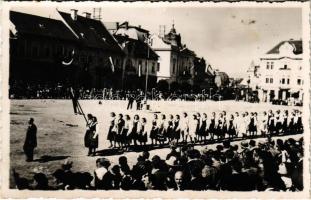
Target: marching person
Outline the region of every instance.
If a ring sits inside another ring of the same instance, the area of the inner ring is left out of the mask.
[[[198,125],[198,130],[197,130],[195,139],[196,143],[198,141],[200,141],[201,135],[200,129],[201,125],[201,117],[200,113],[197,112],[196,114],[198,123],[197,127]]]
[[[110,117],[110,124],[107,137],[107,140],[109,140],[110,144],[109,148],[113,147],[113,142],[115,139],[116,131],[115,127],[116,125],[115,120],[116,122],[116,114],[113,112],[111,112],[110,115],[111,119]]]
[[[268,122],[268,116],[266,111],[264,111],[262,116],[259,121],[258,128],[260,132],[260,133],[262,136],[266,136],[267,132]]]
[[[154,117],[152,121],[152,126],[150,132],[151,145],[153,146],[154,144],[157,145],[157,141],[158,129],[158,115],[156,114],[153,115]]]
[[[283,122],[282,124],[283,134],[288,134],[289,126],[289,115],[288,110],[285,110],[283,116]]]
[[[95,156],[96,154],[96,150],[98,147],[98,134],[97,123],[98,125],[97,119],[94,115],[92,118],[92,121],[89,127],[90,134],[89,135],[89,154],[87,155]]]
[[[138,133],[140,131],[139,128],[140,128],[139,115],[136,114],[135,116],[134,114],[133,123],[131,134],[131,139],[133,142],[135,147],[137,147]]]
[[[235,127],[236,135],[237,137],[241,137],[242,136],[240,131],[241,127],[241,118],[239,114],[239,112],[235,112],[234,121],[234,129]]]
[[[276,134],[279,135],[282,131],[282,118],[280,112],[280,110],[277,110],[276,113],[275,118],[276,128],[275,126],[276,132]]]
[[[166,137],[168,140],[168,142],[171,142],[172,141],[174,136],[173,127],[174,127],[173,124],[174,118],[172,114],[171,115],[170,113],[169,118],[167,122]]]
[[[245,136],[250,135],[249,130],[250,121],[250,117],[248,112],[245,112],[245,119],[244,117],[246,129]]]
[[[126,151],[128,147],[129,148],[130,143],[130,139],[129,134],[131,130],[130,127],[131,129],[130,124],[131,126],[131,121],[130,121],[131,119],[129,115],[125,115],[125,119],[123,128],[121,132],[121,143],[123,147],[123,149],[124,147]]]
[[[166,132],[166,117],[164,113],[163,115],[162,113],[161,118],[159,122],[159,127],[157,139],[159,141],[160,145],[163,145],[166,140],[166,136],[165,138]]]
[[[268,133],[272,136],[274,134],[275,130],[275,120],[274,115],[272,111],[273,110],[269,110],[268,115]]]
[[[202,118],[199,133],[200,131],[200,142],[202,142],[206,143],[206,139],[208,135],[208,133],[207,128],[208,130],[207,121],[207,115],[208,114],[204,113],[202,114]]]
[[[139,134],[138,138],[140,143],[140,146],[146,147],[147,139],[147,130],[146,126],[147,122],[146,118],[141,118],[140,126],[138,136]]]
[[[93,120],[93,115],[91,114],[87,114],[87,118],[86,131],[84,137],[84,146],[89,149],[87,156],[90,156],[92,152],[91,153],[90,146],[90,135],[92,134],[91,131],[92,133],[91,127]]]
[[[133,94],[129,94],[128,97],[128,101],[127,110],[132,109],[134,101],[134,95]]]
[[[228,122],[227,117],[226,113],[227,115],[226,111],[221,112],[223,113],[223,123],[222,134],[225,138],[225,136],[228,132],[228,127],[227,120]]]
[[[214,112],[212,112],[212,114],[209,125],[209,129],[208,130],[210,134],[210,139],[213,140],[214,140],[214,137],[216,129],[215,126],[216,128],[216,113]]]
[[[224,125],[223,113],[219,113],[219,114],[216,126],[217,127],[216,130],[217,140],[222,139],[224,135],[223,134],[223,123]]]
[[[198,130],[199,126],[199,122],[197,118],[197,115],[195,114],[193,114],[193,118],[192,119],[189,123],[189,132],[186,136],[186,142],[188,138],[187,137],[191,138],[190,139],[190,142],[193,143],[195,142],[195,140]]]
[[[247,129],[248,123],[247,125],[248,121],[246,117],[246,114],[244,113],[242,113],[242,117],[240,121],[240,125],[239,132],[242,136],[242,138],[246,138]]]
[[[29,162],[33,161],[33,154],[34,150],[37,146],[37,128],[35,124],[34,123],[34,119],[32,118],[30,118],[28,122],[28,126],[26,134],[26,136],[23,148],[24,152],[26,156],[26,161]]]
[[[183,117],[180,123],[181,123],[181,130],[182,142],[186,142],[187,140],[187,136],[189,132],[189,122],[188,115],[185,111],[183,114]]]
[[[248,127],[249,127],[249,135],[250,137],[254,137],[255,135],[255,130],[256,132],[255,127],[255,117],[253,112],[251,112],[250,115],[250,119]]]
[[[118,144],[118,145],[121,149],[122,145],[122,131],[125,124],[125,122],[123,118],[123,116],[124,115],[120,114],[119,113],[118,118],[116,126],[116,130],[115,145],[115,147],[117,142]]]
[[[181,128],[180,119],[180,115],[177,114],[175,117],[174,124],[172,125],[174,125],[173,129],[174,135],[174,139],[178,145],[178,143],[181,135]]]
[[[236,135],[236,130],[235,126],[234,117],[232,113],[230,116],[228,127],[228,133],[229,139],[231,138],[233,139]]]

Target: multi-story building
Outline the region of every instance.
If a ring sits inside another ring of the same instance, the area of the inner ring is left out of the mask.
[[[193,80],[195,73],[194,65],[194,61],[196,57],[196,54],[181,43],[181,36],[176,31],[174,24],[169,33],[165,34],[162,38],[162,36],[153,36],[153,42],[152,47],[155,52],[159,55],[159,59],[160,67],[157,74],[158,80],[165,80],[169,83],[176,82],[181,83],[186,82],[193,85]]]
[[[259,66],[256,70],[257,75],[251,78],[258,79],[253,82],[257,82],[258,96],[260,101],[264,101],[283,100],[283,101],[294,100],[302,102],[303,98],[303,86],[304,82],[303,77],[303,68],[302,57],[303,51],[302,44],[302,40],[290,40],[286,41],[283,41],[278,44],[269,51],[264,55],[260,57],[259,62]]]
[[[94,87],[109,87],[120,88],[121,86],[119,79],[122,75],[122,70],[124,53],[115,39],[106,28],[101,21],[92,19],[90,13],[85,13],[85,16],[81,16],[76,13],[79,11],[72,9],[71,13],[67,13],[59,11],[58,12],[62,18],[64,23],[78,38],[78,42],[77,49],[79,62],[84,71],[80,80],[86,83],[83,85],[88,85]]]
[[[10,77],[11,84],[15,82],[24,82],[24,84],[39,84],[65,82],[67,79],[67,70],[61,63],[63,58],[70,55],[72,51],[76,48],[77,37],[70,31],[62,21],[13,11],[10,11]]]

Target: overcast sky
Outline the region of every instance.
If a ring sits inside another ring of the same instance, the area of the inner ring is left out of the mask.
[[[283,40],[298,39],[302,38],[302,14],[300,8],[241,8],[237,7],[233,8],[229,8],[185,7],[171,7],[167,8],[159,7],[102,7],[102,20],[107,22],[126,21],[133,25],[139,25],[153,33],[159,34],[159,25],[166,25],[166,31],[169,31],[174,20],[176,31],[181,34],[182,39],[182,43],[186,44],[189,48],[195,51],[198,56],[203,57],[210,63],[212,67],[227,72],[230,76],[237,77],[243,76],[251,62],[269,50],[278,43]],[[11,10],[22,11],[29,13],[54,18],[58,18],[54,8],[49,8],[33,9],[32,7],[24,8],[19,7]],[[96,5],[91,8],[87,8],[79,9],[79,14],[85,11],[91,11]],[[59,10],[65,11],[69,11],[69,8],[58,7]]]

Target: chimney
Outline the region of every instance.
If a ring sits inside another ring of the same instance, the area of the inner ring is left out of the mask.
[[[71,17],[73,20],[77,20],[77,16],[78,10],[74,9],[69,10],[71,11],[70,15],[71,13]]]
[[[86,18],[90,19],[91,17],[91,13],[85,12],[82,13],[85,14],[85,18]]]
[[[138,28],[141,28],[141,25],[138,25]]]

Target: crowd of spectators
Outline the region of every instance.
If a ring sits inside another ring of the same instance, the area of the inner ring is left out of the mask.
[[[266,141],[245,140],[235,144],[225,141],[212,149],[207,146],[200,151],[189,145],[178,147],[172,142],[170,146],[170,152],[164,157],[157,155],[150,157],[150,153],[147,151],[142,152],[132,166],[128,165],[127,157],[123,155],[119,157],[118,163],[111,163],[107,157],[99,157],[94,164],[93,176],[90,172],[73,172],[71,169],[73,163],[67,160],[60,169],[58,169],[51,175],[55,182],[49,181],[45,173],[36,173],[31,181],[20,177],[18,173],[14,171],[15,182],[18,189],[51,190],[55,189],[62,190],[84,189],[97,190],[196,190],[249,191],[303,191],[303,139],[296,140],[291,138],[285,140],[279,139],[273,140],[269,137]]]

